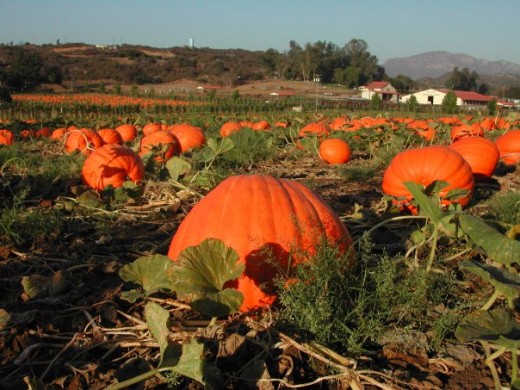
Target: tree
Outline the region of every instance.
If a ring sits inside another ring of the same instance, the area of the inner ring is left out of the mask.
[[[478,81],[479,77],[478,73],[474,71],[470,72],[470,70],[466,67],[461,70],[458,69],[458,67],[454,67],[451,75],[448,79],[445,84],[448,88],[453,90],[470,91],[478,92]]]
[[[10,103],[12,102],[12,98],[7,88],[3,87],[0,86],[0,105],[4,104],[5,103]]]
[[[377,62],[377,57],[369,53],[367,43],[361,39],[353,39],[344,46],[344,51],[346,55],[348,66],[352,69],[349,74],[357,73],[359,76],[355,86],[363,85],[377,78],[381,71],[378,67]]]
[[[388,81],[400,92],[409,92],[413,90],[414,84],[413,80],[409,77],[404,75],[399,74],[394,78],[388,78]]]
[[[505,97],[515,99],[520,99],[520,86],[512,86],[507,89],[505,93]]]
[[[412,94],[408,101],[407,102],[407,107],[410,112],[415,112],[419,110],[420,106],[415,95]]]
[[[453,114],[457,112],[457,98],[456,94],[452,91],[449,91],[445,96],[442,101],[441,106],[442,112],[450,114]]]
[[[488,114],[491,115],[495,115],[497,111],[497,103],[496,99],[491,99],[488,103]]]
[[[42,59],[38,53],[34,51],[30,51],[22,48],[17,48],[11,63],[6,72],[2,74],[4,84],[14,90],[30,90],[43,81],[45,81],[42,69],[43,63]]]
[[[377,93],[373,95],[370,102],[370,106],[371,110],[380,110],[382,106],[382,101],[380,96]]]

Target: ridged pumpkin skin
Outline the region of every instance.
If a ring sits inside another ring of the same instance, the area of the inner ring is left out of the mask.
[[[500,152],[500,159],[504,164],[509,165],[515,165],[520,163],[520,129],[516,130],[512,130],[508,132],[497,138],[495,142]]]
[[[157,131],[159,131],[163,130],[162,124],[157,122],[149,122],[151,123],[147,123],[142,129],[142,132],[144,136],[148,135]]]
[[[318,151],[321,159],[330,164],[343,164],[349,161],[351,156],[351,152],[350,148],[348,144],[345,140],[337,138],[331,138],[323,141],[320,144]]]
[[[130,148],[124,145],[112,144],[107,144],[93,151],[85,160],[82,170],[82,178],[84,183],[90,187],[99,191],[111,184],[114,188],[121,187],[124,182],[128,180],[138,183],[144,178],[144,166],[140,157]]]
[[[274,265],[268,263],[266,259],[274,259],[283,271],[288,269],[289,254],[302,251],[311,255],[317,246],[326,238],[330,243],[339,245],[340,249],[347,251],[352,242],[349,233],[344,225],[326,203],[310,189],[295,181],[259,175],[238,175],[230,177],[223,181],[194,206],[178,228],[170,244],[168,257],[175,261],[185,248],[197,245],[208,238],[221,239],[227,246],[236,250],[240,260],[246,266],[244,274],[230,285],[243,293],[245,299],[240,310],[244,311],[273,303],[277,299],[271,282],[278,272]],[[291,266],[305,260],[301,256],[291,257]]]
[[[439,194],[444,205],[452,203],[444,198],[450,190],[455,189],[470,190],[467,195],[454,201],[464,206],[470,201],[474,185],[474,177],[470,166],[458,152],[446,146],[430,146],[420,148],[405,150],[394,157],[384,174],[382,184],[382,189],[384,193],[396,198],[396,203],[404,209],[408,209],[414,212],[414,208],[410,206],[411,194],[405,186],[403,182],[413,182],[427,186],[436,180],[448,182],[450,184]]]
[[[476,180],[483,178],[488,178],[492,176],[498,163],[500,155],[499,149],[494,142],[481,136],[474,136],[470,137],[464,137],[451,144],[450,147],[460,153],[470,166],[472,170]]]
[[[176,137],[180,144],[181,150],[181,154],[191,149],[197,149],[203,146],[206,142],[206,138],[203,130],[199,127],[188,124],[177,124],[169,127],[168,131]]]

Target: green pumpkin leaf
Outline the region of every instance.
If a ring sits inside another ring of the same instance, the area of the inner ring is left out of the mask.
[[[119,276],[126,282],[132,282],[138,284],[143,288],[145,295],[149,295],[162,290],[171,291],[172,288],[171,283],[167,275],[167,269],[172,266],[173,262],[167,257],[163,255],[153,255],[136,259],[133,263],[125,265],[119,272]]]
[[[469,260],[461,262],[461,266],[471,272],[477,275],[491,284],[501,293],[505,296],[509,303],[510,308],[514,306],[513,302],[518,296],[520,292],[520,276],[514,274],[503,269]]]
[[[161,363],[169,346],[168,338],[169,330],[168,326],[169,312],[158,304],[154,302],[148,302],[145,306],[144,314],[149,329],[152,336],[159,345],[161,357]]]
[[[130,303],[135,303],[136,301],[145,297],[145,294],[141,291],[134,289],[128,291],[124,291],[120,294],[120,298]]]
[[[405,187],[408,189],[419,207],[419,214],[428,217],[436,225],[439,223],[443,216],[442,210],[440,208],[430,197],[423,192],[423,186],[417,183],[413,182],[404,182]]]
[[[243,301],[243,297],[242,293],[235,289],[228,288],[216,293],[209,294],[204,298],[193,301],[190,305],[193,309],[209,317],[222,317],[227,316],[239,310]]]
[[[204,384],[205,361],[204,356],[204,344],[192,338],[189,342],[182,345],[182,351],[178,359],[173,367],[174,371],[182,375],[190,378]],[[163,366],[166,366],[168,362],[163,360]]]
[[[180,176],[187,174],[191,171],[191,164],[187,161],[180,157],[174,156],[166,162],[165,166],[172,180],[178,181]]]
[[[513,317],[511,312],[503,309],[498,309],[493,311],[477,310],[467,315],[460,323],[456,329],[455,336],[460,342],[479,340],[490,342],[509,348],[520,348],[520,327]]]
[[[102,200],[98,194],[93,191],[88,190],[84,192],[76,198],[76,201],[81,205],[87,207],[98,208],[102,208],[103,204]]]
[[[474,243],[485,251],[488,257],[497,262],[502,264],[509,265],[520,260],[520,241],[508,238],[478,218],[467,214],[463,214],[459,216],[460,225],[462,229]]]
[[[245,270],[244,264],[238,262],[239,258],[235,250],[228,247],[220,240],[210,238],[205,240],[196,246],[189,247],[182,251],[176,263],[170,268],[169,273],[172,286],[180,299],[191,301],[195,310],[202,309],[207,316],[219,316],[221,312],[231,313],[238,310],[237,301],[241,304],[243,299],[242,294],[237,291],[235,293],[224,291],[224,283],[237,279]],[[228,311],[224,310],[221,306],[228,306]],[[240,293],[240,299],[236,295]],[[212,301],[210,305],[207,300]],[[215,309],[214,314],[211,308]]]

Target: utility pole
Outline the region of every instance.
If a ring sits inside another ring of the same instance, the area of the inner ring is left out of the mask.
[[[319,84],[321,80],[320,76],[319,74],[315,74],[313,79],[316,84],[316,88],[315,103],[315,110],[317,113],[318,107],[318,92]]]

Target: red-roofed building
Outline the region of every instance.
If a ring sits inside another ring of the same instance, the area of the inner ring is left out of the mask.
[[[376,94],[380,97],[382,101],[399,102],[399,95],[397,91],[389,82],[385,81],[374,81],[370,83],[358,88],[361,93],[361,98],[369,100]]]
[[[457,106],[470,108],[487,107],[490,101],[494,99],[497,101],[497,105],[506,108],[508,108],[513,105],[496,97],[477,93],[477,92],[453,90],[457,98]],[[400,100],[401,103],[406,103],[412,95],[416,97],[418,103],[425,105],[441,105],[444,98],[450,90],[446,89],[429,89],[407,95],[402,96]]]

